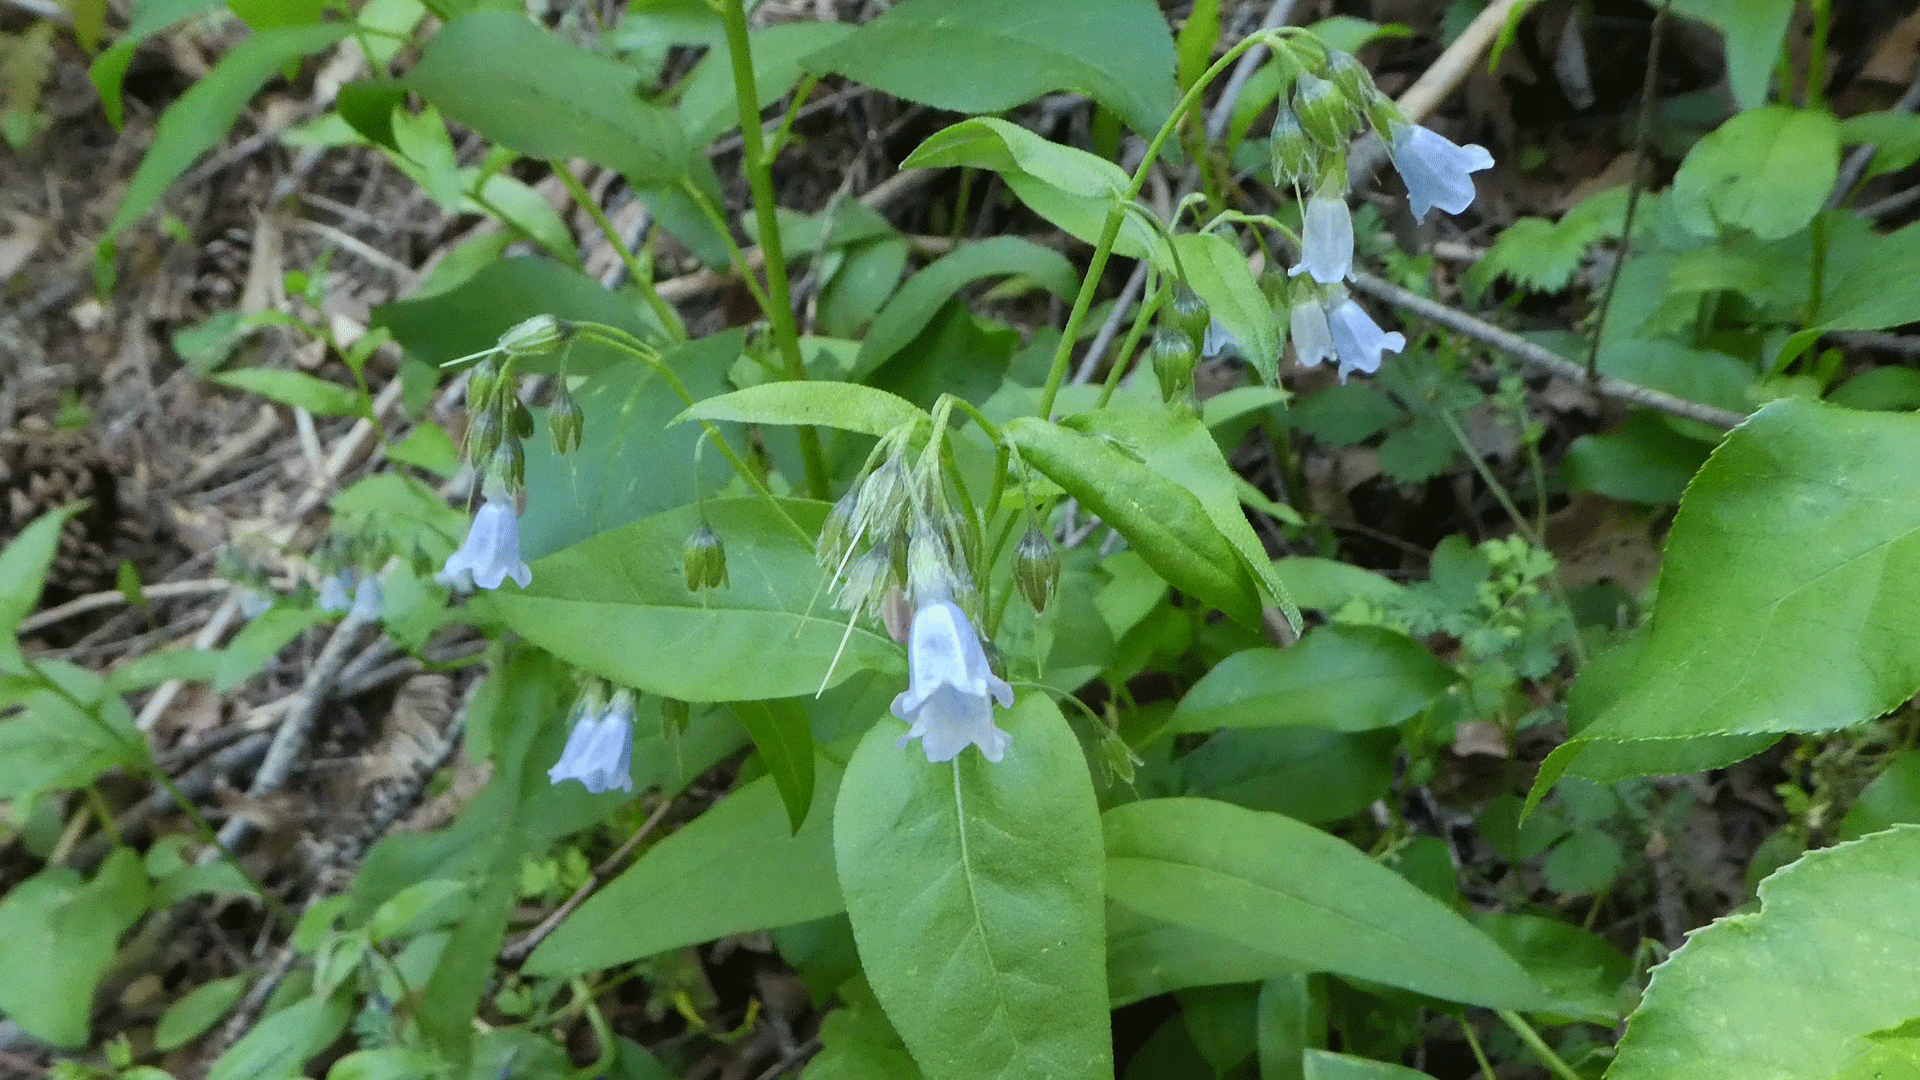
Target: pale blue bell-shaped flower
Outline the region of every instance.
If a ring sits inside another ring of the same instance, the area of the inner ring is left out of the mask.
[[[267,612],[275,604],[276,596],[272,591],[249,587],[239,588],[238,608],[243,617],[251,620]]]
[[[530,569],[520,557],[518,519],[509,497],[502,490],[490,490],[483,505],[475,514],[469,533],[459,549],[451,555],[435,580],[457,589],[481,588],[494,589],[510,576],[523,590],[531,584]]]
[[[1336,360],[1337,350],[1325,308],[1316,298],[1299,299],[1292,305],[1289,323],[1291,338],[1297,361],[1303,367],[1315,366],[1322,362]]]
[[[1309,198],[1303,213],[1303,234],[1300,261],[1287,271],[1290,278],[1306,273],[1319,284],[1334,284],[1350,276],[1354,249],[1354,235],[1351,213],[1345,198],[1337,194],[1324,192]]]
[[[604,711],[588,713],[575,724],[559,759],[548,771],[550,783],[558,784],[568,780],[579,780],[590,793],[599,794],[616,789],[632,792],[631,759],[634,734],[633,699],[630,692],[620,691]]]
[[[1431,130],[1419,125],[1395,125],[1391,146],[1391,157],[1407,188],[1410,208],[1416,220],[1422,220],[1430,208],[1437,207],[1451,214],[1458,214],[1470,205],[1476,193],[1470,173],[1493,167],[1494,161],[1487,149],[1475,144],[1460,146]]]
[[[354,573],[350,570],[342,570],[323,579],[316,603],[319,611],[326,612],[346,612],[353,606],[353,598],[351,593],[354,583]]]
[[[1245,351],[1240,341],[1223,325],[1216,319],[1210,321],[1205,329],[1201,349],[1201,357],[1211,359],[1230,351],[1244,356]]]
[[[379,620],[384,615],[384,588],[379,578],[369,575],[361,580],[355,591],[350,611],[353,616],[363,622],[371,622]]]
[[[896,717],[911,724],[908,732],[896,741],[901,748],[918,737],[929,763],[950,761],[970,744],[977,745],[988,762],[1000,762],[1011,742],[1011,736],[992,723],[993,702],[1011,708],[1013,697],[1010,685],[992,673],[977,633],[963,611],[950,601],[923,603],[913,617],[909,646],[910,688],[895,697],[890,709]]]
[[[1405,338],[1400,332],[1384,332],[1359,305],[1350,299],[1343,299],[1327,313],[1327,321],[1338,358],[1340,379],[1343,384],[1348,374],[1356,370],[1371,374],[1379,369],[1383,352],[1399,353],[1405,347]]]

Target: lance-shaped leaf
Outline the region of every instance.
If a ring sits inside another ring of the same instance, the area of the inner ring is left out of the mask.
[[[903,426],[925,421],[927,415],[903,398],[886,391],[854,383],[823,381],[785,381],[767,383],[699,401],[680,415],[675,422],[698,419],[784,425],[822,425],[879,437]]]

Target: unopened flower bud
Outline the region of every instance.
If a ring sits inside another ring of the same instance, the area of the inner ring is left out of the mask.
[[[916,602],[922,604],[950,600],[960,589],[960,580],[954,569],[952,556],[945,541],[930,528],[923,527],[915,530],[908,543],[906,577]]]
[[[531,411],[517,397],[513,397],[507,407],[508,421],[508,429],[515,440],[531,438],[536,430]]]
[[[1204,340],[1211,318],[1211,314],[1207,302],[1183,283],[1175,287],[1170,310],[1170,317],[1173,323],[1186,334],[1197,349]]]
[[[1367,71],[1352,54],[1337,50],[1329,50],[1327,61],[1327,77],[1349,102],[1358,104],[1363,108],[1381,95]]]
[[[871,472],[862,484],[852,517],[853,533],[867,535],[877,543],[897,532],[902,513],[906,506],[908,493],[906,472],[898,457],[893,457]]]
[[[519,492],[524,486],[524,451],[518,439],[507,439],[502,441],[494,452],[490,471],[503,482],[508,492]]]
[[[1164,401],[1171,403],[1190,401],[1194,390],[1194,373],[1199,350],[1183,331],[1162,328],[1156,332],[1149,348],[1149,358]]]
[[[1292,187],[1310,183],[1318,172],[1320,151],[1318,145],[1302,126],[1294,111],[1283,104],[1280,108],[1274,126],[1270,143],[1271,161],[1276,185],[1283,187]]]
[[[484,408],[471,415],[466,438],[467,460],[477,462],[489,460],[501,443],[502,430],[497,412],[490,408]]]
[[[1020,592],[1037,613],[1044,611],[1054,592],[1060,575],[1061,559],[1060,552],[1046,533],[1030,526],[1016,547],[1013,559],[1013,578]]]
[[[686,542],[683,553],[684,574],[687,587],[690,593],[723,586],[728,583],[725,553],[721,538],[707,524],[702,524]]]
[[[915,608],[905,588],[897,584],[889,586],[883,595],[880,606],[883,625],[894,642],[901,645],[907,644]]]
[[[1351,134],[1353,123],[1353,107],[1345,95],[1330,81],[1303,72],[1294,83],[1292,104],[1301,128],[1324,148],[1338,148],[1344,146]]]
[[[500,387],[505,366],[497,356],[488,356],[473,367],[468,377],[465,392],[465,399],[469,412],[477,413],[487,410],[494,394]]]
[[[547,420],[556,453],[564,454],[580,447],[584,422],[583,411],[562,382],[548,407]]]
[[[816,562],[821,567],[837,570],[846,557],[852,542],[851,524],[861,487],[855,484],[833,506],[824,520],[816,545]]]
[[[553,351],[567,339],[571,328],[550,314],[541,314],[525,320],[504,332],[498,340],[497,347],[502,352],[512,357],[544,355]]]

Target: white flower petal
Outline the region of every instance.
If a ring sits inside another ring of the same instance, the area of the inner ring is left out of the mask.
[[[550,783],[558,784],[568,780],[579,780],[590,793],[598,794],[617,789],[631,792],[631,755],[633,740],[633,722],[631,697],[623,692],[605,712],[586,716],[575,724],[558,761],[548,771]]]
[[[1382,352],[1400,353],[1405,345],[1405,337],[1398,332],[1384,332],[1357,303],[1348,298],[1339,304],[1329,313],[1328,322],[1339,360],[1339,375],[1343,383],[1349,373],[1355,370],[1370,373],[1377,371],[1382,361]]]
[[[1306,272],[1319,284],[1333,284],[1350,276],[1354,249],[1354,236],[1350,209],[1344,198],[1321,195],[1316,195],[1307,202],[1303,215],[1303,234],[1301,260],[1287,271],[1290,278]]]
[[[496,498],[491,494],[475,514],[469,533],[460,548],[450,556],[436,580],[456,588],[469,585],[493,590],[510,577],[522,588],[530,586],[531,572],[519,555],[518,519],[511,504],[505,497]]]
[[[1411,125],[1395,129],[1392,143],[1392,158],[1407,188],[1410,208],[1417,221],[1423,218],[1429,209],[1437,207],[1451,214],[1458,214],[1470,205],[1476,193],[1470,173],[1491,168],[1494,162],[1489,152],[1476,144],[1461,146],[1422,126]]]
[[[1337,357],[1336,348],[1325,308],[1317,300],[1307,299],[1293,304],[1290,317],[1290,333],[1298,364],[1305,367],[1315,366],[1324,361],[1332,361]]]
[[[963,612],[949,601],[923,604],[914,616],[909,645],[910,687],[895,698],[890,711],[911,726],[898,745],[920,738],[929,762],[950,761],[969,745],[977,745],[989,762],[1000,762],[1012,738],[992,724],[993,703],[1010,708],[1013,698],[1011,686],[992,673],[977,633]]]

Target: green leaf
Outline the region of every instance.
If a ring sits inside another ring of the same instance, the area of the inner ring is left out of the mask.
[[[1825,1080],[1836,1075],[1876,1049],[1876,1034],[1920,1016],[1920,939],[1913,934],[1911,914],[1920,904],[1920,826],[1900,827],[1806,855],[1759,885],[1760,911],[1725,917],[1689,936],[1686,944],[1655,970],[1641,1004],[1633,1013],[1608,1076],[1614,1080],[1686,1076],[1691,1080]]]
[[[1480,917],[1478,926],[1524,966],[1555,1002],[1547,1011],[1610,1027],[1620,1020],[1632,995],[1633,962],[1603,938],[1573,925],[1539,915],[1494,913]]]
[[[1901,367],[1879,367],[1869,369],[1846,380],[1827,395],[1828,401],[1851,408],[1867,410],[1902,411],[1920,409],[1920,371]]]
[[[105,771],[116,766],[137,767],[148,762],[146,739],[136,730],[125,703],[93,674],[60,662],[41,661],[30,687],[5,702],[19,710],[0,720],[0,799],[23,799],[51,790],[84,787]]]
[[[1724,33],[1728,84],[1737,103],[1744,109],[1752,109],[1765,102],[1773,72],[1781,54],[1782,44],[1793,15],[1794,0],[1674,0],[1673,13],[1706,22]]]
[[[1017,124],[993,117],[980,117],[957,123],[931,135],[901,163],[901,169],[966,166],[1006,173],[1022,173],[1070,195],[1086,198],[1119,200],[1130,185],[1130,176],[1119,166],[1086,151],[1052,142]]]
[[[724,541],[729,554],[730,585],[697,594],[687,592],[681,570],[684,543],[702,523],[700,508],[689,505],[600,534],[533,563],[533,587],[525,592],[500,592],[490,598],[512,629],[566,662],[629,687],[686,701],[746,701],[816,694],[832,669],[834,684],[859,670],[900,670],[902,654],[889,638],[857,625],[848,633],[845,621],[816,607],[819,570],[813,556],[768,503],[759,499],[708,500],[705,519]],[[825,504],[783,500],[779,506],[809,533],[816,533],[828,508]]]
[[[1333,613],[1355,599],[1384,604],[1393,602],[1405,591],[1405,587],[1381,574],[1332,559],[1302,556],[1292,556],[1273,560],[1274,571],[1285,581],[1297,604],[1303,608]]]
[[[184,1046],[210,1029],[244,995],[251,977],[241,974],[213,981],[200,986],[172,1003],[161,1017],[154,1036],[156,1049],[167,1051]]]
[[[387,447],[386,454],[389,459],[398,463],[418,467],[443,476],[452,476],[459,468],[460,452],[442,426],[431,422],[422,422],[413,428],[400,442]]]
[[[822,1019],[819,1035],[821,1051],[809,1061],[800,1080],[921,1080],[922,1075],[880,1008],[875,1004],[860,1002],[835,1008]]]
[[[689,142],[672,112],[640,100],[636,93],[637,73],[611,58],[572,45],[513,11],[480,11],[454,19],[432,36],[406,81],[444,114],[501,146],[539,160],[581,158],[620,172],[636,187],[669,185],[686,173]]]
[[[1325,1038],[1326,1026],[1324,991],[1316,992],[1315,977],[1298,973],[1287,973],[1263,979],[1258,989],[1256,1003],[1256,1048],[1261,1080],[1304,1080],[1304,1054]]]
[[[1675,176],[1669,199],[1678,220],[1695,235],[1714,238],[1729,228],[1741,228],[1764,240],[1780,240],[1805,228],[1822,207],[1837,178],[1840,130],[1831,114],[1822,110],[1802,110],[1770,105],[1735,116],[1695,145]]]
[[[929,764],[914,747],[896,747],[899,724],[887,718],[875,725],[854,752],[835,812],[835,857],[864,970],[886,1012],[929,1080],[1108,1078],[1113,1074],[1101,918],[1101,859],[1095,797],[1079,742],[1049,698],[1029,690],[995,721],[1013,737],[1004,761],[994,765],[970,749],[951,763]]]
[[[115,848],[92,881],[83,883],[78,874],[64,866],[44,870],[11,889],[0,901],[0,967],[7,975],[0,983],[0,1011],[37,1040],[67,1049],[88,1045],[90,1011],[95,986],[113,960],[119,936],[147,910],[147,880],[138,856],[129,848]]]
[[[599,970],[727,935],[790,925],[834,915],[845,908],[834,873],[833,838],[834,798],[841,785],[839,770],[820,761],[814,803],[798,833],[793,832],[772,777],[764,777],[735,790],[714,807],[655,846],[568,917],[528,959],[523,969],[529,974],[563,977]]]
[[[786,425],[822,425],[879,437],[903,426],[924,424],[928,416],[898,395],[860,384],[824,381],[787,381],[766,383],[698,402],[677,417],[675,422],[698,419]]]
[[[1286,649],[1256,648],[1236,653],[1214,666],[1180,701],[1163,732],[1170,734],[1236,727],[1306,726],[1353,733],[1394,725],[1421,711],[1458,679],[1454,671],[1406,636],[1380,627],[1326,625],[1307,632],[1298,643]]]
[[[1081,433],[1037,418],[1021,416],[1002,427],[1003,437],[1018,450],[1023,460],[1077,498],[1106,523],[1126,537],[1133,549],[1171,584],[1251,627],[1259,624],[1259,588],[1244,560],[1219,530],[1195,495],[1108,439]]]
[[[1648,639],[1626,691],[1544,765],[1541,782],[1548,782],[1592,741],[1668,740],[1684,736],[1826,731],[1861,722],[1886,712],[1920,691],[1920,641],[1910,631],[1908,613],[1920,606],[1920,478],[1910,464],[1920,460],[1920,416],[1864,413],[1791,398],[1769,405],[1728,436],[1689,487],[1669,537]]]
[[[736,702],[731,709],[753,740],[762,760],[775,782],[787,811],[793,832],[798,833],[812,804],[815,784],[814,743],[805,709],[794,698],[769,701]]]
[[[101,240],[104,245],[137,221],[162,198],[173,182],[205,152],[218,143],[261,87],[292,62],[326,48],[345,38],[354,29],[350,23],[277,28],[255,33],[235,47],[166,110],[155,127],[152,141]]]
[[[803,21],[771,25],[749,32],[749,42],[758,109],[764,109],[785,97],[803,73],[802,62],[805,56],[842,41],[855,31],[854,25],[830,21]],[[676,111],[689,144],[702,146],[739,127],[740,122],[730,52],[724,47],[711,49],[682,84]]]
[[[1302,1060],[1305,1080],[1432,1080],[1427,1073],[1400,1065],[1313,1048],[1303,1050]]]
[[[337,1039],[346,1027],[353,1011],[345,994],[326,997],[307,997],[263,1019],[218,1059],[207,1074],[207,1080],[289,1080],[302,1075],[303,1065]]]
[[[1537,217],[1522,217],[1506,228],[1468,275],[1475,289],[1483,289],[1497,277],[1504,277],[1524,287],[1543,292],[1558,292],[1568,287],[1592,243],[1602,239],[1617,239],[1623,230],[1628,190],[1624,187],[1608,189],[1586,199],[1556,223]]]
[[[933,318],[936,312],[964,287],[986,276],[1023,275],[1064,300],[1073,296],[1079,287],[1078,275],[1069,262],[1057,252],[1018,237],[1002,236],[967,245],[947,254],[913,275],[876,315],[851,374],[856,377],[873,371],[915,339]]]
[[[88,75],[100,96],[104,110],[112,124],[118,129],[122,124],[124,111],[121,89],[125,74],[139,45],[154,34],[220,5],[220,0],[143,0],[133,5],[132,19],[126,30],[113,45],[96,57],[88,69]]]
[[[1641,414],[1629,418],[1619,429],[1608,433],[1581,435],[1569,446],[1563,465],[1567,486],[1577,490],[1595,491],[1612,499],[1658,505],[1677,503],[1694,475],[1707,458],[1709,448],[1678,433],[1656,416]]]
[[[1200,799],[1155,799],[1119,806],[1105,813],[1109,895],[1118,902],[1150,916],[1226,937],[1309,968],[1380,982],[1440,998],[1491,1007],[1530,1009],[1542,1004],[1542,993],[1525,971],[1477,929],[1395,873],[1375,863],[1344,842],[1292,819]]]
[[[1107,963],[1110,1004],[1116,1009],[1147,998],[1187,988],[1252,982],[1299,970],[1296,964],[1227,938],[1150,918],[1121,905],[1107,904]]]
[[[42,514],[21,530],[0,552],[0,642],[0,670],[18,671],[23,666],[13,630],[37,607],[63,530],[68,520],[86,507],[85,503],[77,502]]]
[[[1253,365],[1268,386],[1278,386],[1277,366],[1282,346],[1272,304],[1266,299],[1240,250],[1217,234],[1179,233],[1172,241],[1187,275],[1187,285],[1208,304],[1211,317],[1234,336],[1245,359]]]
[[[1393,757],[1400,741],[1398,732],[1390,730],[1351,734],[1304,727],[1226,729],[1173,763],[1174,786],[1153,793],[1207,796],[1251,809],[1280,813],[1306,823],[1334,822],[1353,815],[1386,794],[1394,778]]]
[[[246,368],[214,374],[211,379],[219,384],[259,395],[280,403],[304,409],[317,415],[334,416],[364,416],[366,410],[360,393],[355,389],[321,379],[303,372],[283,369]]]
[[[1861,793],[1840,823],[1838,837],[1843,840],[1849,840],[1899,824],[1920,824],[1920,750],[1897,751]]]
[[[1175,49],[1163,15],[1149,0],[1058,0],[1038,5],[1019,0],[911,0],[885,12],[845,41],[806,59],[807,67],[819,73],[835,72],[898,97],[962,113],[999,113],[1053,91],[1068,90],[1094,97],[1143,135],[1155,133],[1175,106]]]
[[[1108,439],[1137,456],[1148,468],[1192,493],[1199,501],[1207,518],[1240,555],[1244,565],[1297,629],[1300,619],[1282,581],[1273,573],[1271,558],[1248,520],[1240,500],[1241,479],[1228,464],[1219,445],[1201,421],[1188,410],[1163,406],[1131,407],[1115,406],[1069,417],[1062,424]]]

